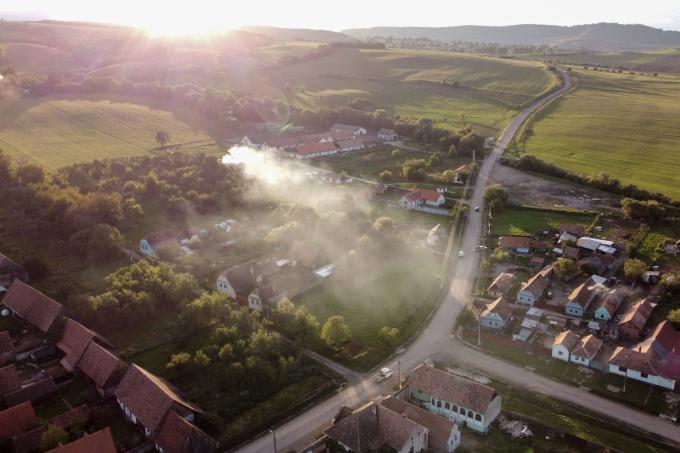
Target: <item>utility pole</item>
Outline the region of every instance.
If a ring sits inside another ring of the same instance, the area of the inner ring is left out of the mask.
[[[270,428],[269,432],[273,435],[274,453],[277,453],[277,445],[276,436],[275,432],[271,429]]]
[[[397,361],[398,373],[398,389],[401,390],[402,386],[401,375],[400,364],[400,360]]]

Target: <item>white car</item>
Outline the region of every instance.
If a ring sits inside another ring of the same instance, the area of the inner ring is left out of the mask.
[[[381,368],[379,372],[376,374],[375,379],[376,382],[380,382],[384,381],[388,379],[393,375],[393,371],[389,368],[384,367],[386,368]]]
[[[457,255],[459,257],[464,257],[465,253],[464,255],[464,251],[460,250]]]

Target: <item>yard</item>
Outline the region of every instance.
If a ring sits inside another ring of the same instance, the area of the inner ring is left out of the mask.
[[[508,235],[533,235],[540,231],[547,229],[558,229],[561,224],[575,224],[582,225],[587,228],[593,223],[596,215],[573,211],[567,211],[547,210],[518,207],[507,207],[493,214],[491,232],[493,236]]]
[[[379,363],[392,353],[394,348],[383,344],[378,331],[385,326],[399,328],[398,343],[404,342],[417,331],[436,303],[440,288],[438,257],[410,255],[408,259],[394,259],[372,272],[346,279],[339,275],[335,279],[295,300],[295,304],[306,305],[322,325],[330,316],[339,315],[344,317],[351,330],[350,344],[337,359],[357,369],[368,370]],[[329,353],[322,345],[317,345],[321,352]]]
[[[676,242],[680,237],[680,231],[677,227],[665,226],[652,226],[647,234],[635,251],[635,256],[641,259],[650,265],[657,264],[666,265],[670,267],[677,267],[680,263],[680,258],[672,255],[665,254],[662,249],[664,243],[667,239]]]

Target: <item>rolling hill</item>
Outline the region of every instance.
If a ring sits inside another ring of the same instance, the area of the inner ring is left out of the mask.
[[[263,35],[279,41],[303,41],[326,42],[341,42],[352,41],[353,38],[343,33],[325,30],[306,29],[294,28],[284,28],[261,26],[250,26],[241,28],[242,30]]]
[[[536,45],[549,45],[567,49],[577,49],[584,48],[597,51],[645,50],[680,46],[680,32],[663,30],[643,25],[629,25],[610,23],[593,24],[572,26],[536,25],[488,26],[420,27],[380,27],[344,30],[343,33],[357,39],[364,39],[368,37],[423,38],[445,41],[459,41],[497,43],[503,45],[515,44]]]
[[[573,72],[577,80],[576,88],[562,97],[539,114],[518,146],[521,151],[580,174],[591,175],[606,172],[626,184],[634,184],[642,188],[680,199],[680,178],[677,171],[680,166],[680,133],[677,120],[680,115],[680,77],[673,75],[661,75],[657,77],[612,73],[574,68]]]

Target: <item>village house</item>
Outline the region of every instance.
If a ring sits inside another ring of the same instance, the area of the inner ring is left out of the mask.
[[[661,272],[658,270],[647,270],[649,271],[645,271],[642,275],[642,282],[648,284],[656,284],[660,281],[661,277]]]
[[[337,141],[337,146],[340,152],[349,152],[354,151],[361,150],[365,148],[364,142],[360,139],[352,138],[351,139],[341,140]]]
[[[424,189],[417,189],[402,196],[399,202],[400,206],[408,209],[412,209],[424,206],[441,207],[446,201],[444,195],[436,191]]]
[[[617,347],[609,362],[609,372],[672,390],[675,388],[676,383],[680,378],[680,358],[678,357],[680,349],[680,333],[674,330],[669,321],[662,321],[646,339],[630,348]]]
[[[30,401],[16,405],[0,412],[0,442],[9,440],[13,437],[26,431],[38,422],[38,418]]]
[[[614,289],[605,293],[600,297],[599,302],[594,314],[594,318],[598,320],[608,321],[613,319],[616,312],[624,299],[624,295],[622,291],[618,289]]]
[[[295,151],[295,157],[299,159],[307,159],[331,155],[338,153],[338,149],[335,143],[331,141],[332,142],[324,142],[301,145],[296,146]]]
[[[460,443],[461,439],[460,430],[457,423],[446,419],[403,400],[389,396],[382,401],[380,405],[389,409],[428,429],[428,450],[450,453],[456,450]]]
[[[639,338],[642,333],[644,327],[653,310],[654,305],[646,298],[634,304],[624,313],[618,324],[619,334],[622,338],[630,340],[635,340]]]
[[[680,240],[676,241],[670,240],[666,240],[662,245],[661,247],[664,253],[669,255],[673,255],[675,256],[680,255]]]
[[[110,428],[108,427],[90,434],[86,433],[80,438],[72,442],[47,451],[47,453],[82,453],[86,452],[107,453],[116,453],[117,451]]]
[[[579,225],[564,224],[559,226],[559,236],[558,243],[562,244],[566,242],[572,242],[576,241],[585,234],[585,230],[583,226]]]
[[[282,151],[293,151],[298,146],[303,145],[308,143],[303,136],[291,136],[289,137],[281,137],[273,139],[267,141],[262,144],[263,148],[273,148]]]
[[[540,300],[544,295],[549,285],[550,279],[552,277],[553,269],[549,264],[537,273],[521,286],[516,298],[518,304],[529,306],[532,306]]]
[[[378,131],[377,135],[378,139],[385,141],[395,141],[399,139],[398,135],[395,131],[391,129],[382,128]]]
[[[367,134],[367,130],[365,128],[358,126],[336,123],[331,126],[330,130],[334,132],[350,132],[356,137]]]
[[[503,249],[511,253],[522,255],[525,255],[539,251],[545,251],[551,249],[553,245],[548,242],[535,240],[532,236],[510,235],[499,236],[498,246]]]
[[[427,449],[428,443],[428,429],[405,416],[385,407],[379,405],[374,402],[371,402],[338,420],[337,416],[332,426],[325,431],[327,450],[332,451],[361,452],[374,451],[387,447],[399,453],[419,452]]]
[[[578,247],[568,246],[564,248],[563,257],[566,258],[571,259],[575,261],[578,261],[580,253],[580,249]]]
[[[0,287],[8,288],[15,279],[18,279],[24,282],[28,282],[29,276],[27,272],[24,269],[2,253],[0,253]]]
[[[188,228],[177,233],[170,230],[165,230],[151,234],[140,241],[139,247],[141,252],[148,256],[158,256],[159,251],[175,246],[181,249],[179,250],[186,254],[191,254],[190,250],[187,246],[191,241],[197,239],[202,232],[196,229]]]
[[[73,371],[85,351],[90,343],[95,338],[96,334],[79,323],[67,317],[63,330],[61,339],[57,343],[57,348],[66,355],[59,362],[67,371]]]
[[[498,298],[507,296],[515,284],[516,280],[516,276],[510,273],[502,272],[492,282],[487,289],[487,292],[490,296]]]
[[[20,318],[43,333],[47,333],[63,311],[63,306],[59,303],[48,297],[19,279],[15,279],[8,291],[2,300],[1,304],[11,311],[14,315]]]
[[[570,352],[570,361],[577,364],[595,368],[603,369],[603,365],[595,362],[597,356],[602,347],[603,341],[590,334],[579,340],[575,347]]]
[[[468,163],[460,166],[454,170],[454,178],[452,182],[452,183],[457,184],[464,184],[465,182],[466,177],[469,175],[470,171]]]
[[[267,278],[280,271],[279,267],[275,261],[265,261],[263,262],[249,261],[245,263],[231,267],[220,274],[217,279],[217,291],[226,295],[235,300],[247,300],[248,295],[257,287],[265,283]]]
[[[581,248],[589,251],[595,253],[612,256],[616,255],[618,251],[614,244],[614,242],[612,241],[589,237],[580,237],[577,241],[577,246]]]
[[[505,328],[512,319],[513,313],[512,307],[501,297],[498,297],[495,301],[488,305],[484,311],[480,314],[480,322],[481,326],[487,328],[495,330],[501,330]]]
[[[583,317],[585,312],[598,295],[598,291],[603,289],[602,285],[597,285],[593,279],[590,276],[587,280],[578,286],[569,294],[565,308],[565,314],[572,316]]]
[[[424,364],[421,364],[413,370],[408,382],[409,399],[420,403],[427,410],[453,421],[464,423],[470,428],[479,432],[487,432],[501,410],[501,396],[497,394],[493,388],[449,373]]]
[[[5,404],[9,407],[25,402],[39,402],[58,391],[57,387],[53,377],[50,376],[22,387],[10,393],[7,393],[4,397]]]
[[[17,435],[12,438],[12,444],[14,453],[31,453],[41,451],[41,438],[47,430],[47,426],[56,426],[68,431],[75,426],[79,427],[84,426],[88,423],[92,412],[86,403],[75,408],[46,420],[41,424],[34,428],[21,434]]]
[[[111,396],[126,372],[128,367],[126,363],[110,351],[95,342],[91,342],[83,354],[77,365],[77,369],[84,378],[93,384],[99,394],[106,397]]]
[[[210,453],[217,449],[218,445],[213,439],[201,430],[171,410],[167,412],[162,422],[157,435],[154,440],[155,447],[161,453],[182,453],[186,452],[197,453]]]
[[[147,437],[155,436],[162,422],[168,411],[174,411],[189,422],[193,422],[195,413],[202,412],[198,408],[182,398],[165,382],[133,363],[128,369],[114,393],[117,402],[124,414],[133,424],[142,426]]]
[[[283,299],[291,299],[300,295],[321,283],[321,280],[315,276],[313,272],[289,272],[272,276],[266,284],[256,287],[248,296],[248,306],[251,310],[262,311],[265,309],[265,305],[276,307]]]
[[[576,334],[570,330],[565,330],[555,337],[552,347],[552,357],[559,360],[570,361],[571,352],[576,346],[580,340]]]

